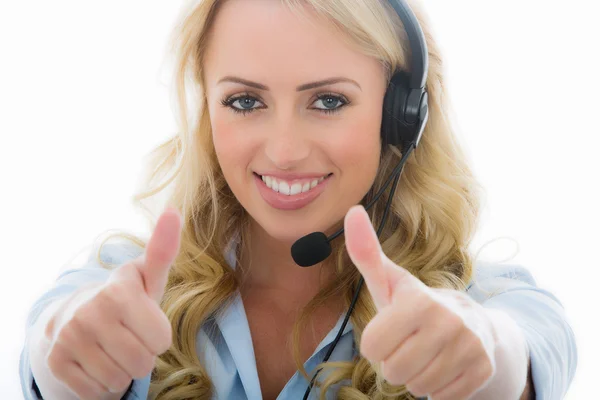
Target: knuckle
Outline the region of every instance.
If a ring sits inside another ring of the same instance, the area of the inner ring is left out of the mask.
[[[81,328],[80,330],[81,322],[76,319],[77,318],[73,318],[63,326],[59,332],[56,338],[56,343],[70,347],[77,343],[81,340]]]
[[[442,330],[446,334],[442,337],[449,341],[456,340],[460,340],[464,337],[470,338],[469,337],[473,336],[473,332],[466,328],[461,318],[454,314],[448,318],[449,319],[446,325],[444,325]],[[468,344],[470,346],[474,344],[470,341]]]
[[[386,381],[387,380],[390,384],[395,385],[400,385],[404,383],[403,381],[402,383],[401,377],[396,373],[394,373],[394,368],[391,367],[390,363],[384,361],[382,364],[382,374]]]
[[[118,282],[114,282],[102,289],[98,294],[98,298],[103,306],[107,307],[111,310],[120,310],[127,304],[127,300],[128,290],[123,283]]]
[[[469,332],[466,336],[466,345],[465,347],[470,349],[477,357],[482,356],[486,356],[485,349],[481,340],[479,336],[473,332]]]
[[[455,333],[462,331],[465,326],[463,319],[459,315],[454,312],[449,311],[445,315],[444,322],[445,328],[450,329]]]
[[[171,347],[172,343],[172,327],[166,316],[165,317],[163,313],[164,318],[159,325],[157,343],[158,348],[156,349],[157,353],[155,354],[161,354],[167,351]]]
[[[480,387],[487,382],[490,377],[491,379],[492,373],[492,369],[489,363],[477,363],[478,367],[473,370],[468,379],[471,383],[471,386],[476,387]]]
[[[486,358],[486,361],[484,362],[480,372],[483,380],[486,381],[490,378],[491,378],[494,373],[494,368],[491,362]]]
[[[406,389],[414,395],[419,397],[425,395],[426,393],[422,384],[414,382],[411,382],[406,384]]]
[[[169,350],[172,344],[171,334],[169,329],[168,333],[166,333],[159,338],[158,348],[158,352],[155,354],[158,355],[162,354]]]
[[[473,362],[479,357],[479,352],[477,349],[477,340],[473,338],[474,334],[465,334],[459,338],[461,339],[457,344],[457,357],[464,360],[464,361]]]
[[[128,387],[131,381],[131,377],[126,374],[118,370],[114,370],[109,373],[106,384],[108,388],[118,391],[122,391]]]
[[[44,328],[44,336],[47,340],[52,341],[54,336],[55,331],[57,322],[57,318],[56,314],[49,319]]]
[[[88,333],[93,330],[94,321],[98,320],[97,315],[94,311],[84,307],[81,307],[74,312],[71,320],[67,323],[66,327],[70,329],[75,337],[79,337],[76,335],[84,335]]]
[[[424,294],[424,293],[419,295],[422,298],[418,300],[418,304],[421,304],[421,308],[422,312],[429,314],[437,314],[441,312],[443,306],[437,301]]]
[[[64,351],[59,347],[61,346],[55,344],[48,355],[47,359],[47,363],[50,370],[55,377],[60,380],[64,379],[64,375],[66,364],[64,361],[64,354],[60,354]]]
[[[140,342],[138,344],[127,349],[127,361],[124,360],[127,366],[127,373],[132,377],[136,379],[142,378],[152,371],[154,367],[155,358]]]
[[[151,373],[154,368],[155,364],[155,357],[151,356],[141,356],[136,362],[134,373],[134,378],[138,379],[142,378]]]
[[[467,333],[461,343],[459,355],[463,360],[471,363],[475,363],[481,358],[487,358],[487,356],[480,340],[476,335],[472,333]]]
[[[433,340],[438,340],[442,343],[448,343],[455,339],[459,340],[468,332],[465,332],[465,326],[462,318],[453,312],[447,312],[447,309],[444,313],[433,318],[431,322],[431,328],[433,328],[432,336],[434,336]],[[443,305],[438,307],[444,307]]]
[[[125,381],[128,377],[116,364],[108,363],[104,360],[105,361],[94,370],[94,375],[98,383],[103,386],[106,392],[113,390],[121,390],[123,387]]]
[[[98,387],[74,375],[72,370],[69,369],[73,367],[69,363],[65,362],[65,358],[59,352],[53,351],[49,356],[47,361],[50,370],[53,376],[81,399],[99,399],[104,392]]]
[[[73,390],[77,395],[79,399],[84,400],[96,400],[100,399],[100,395],[98,394],[96,390],[88,387],[81,387],[80,389],[74,390]]]
[[[80,384],[81,388],[77,392],[81,399],[88,400],[100,400],[105,393],[101,388],[88,384],[82,383],[84,384]]]

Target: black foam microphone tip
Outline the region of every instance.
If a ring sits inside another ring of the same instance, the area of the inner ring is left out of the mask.
[[[326,259],[331,254],[332,250],[327,237],[323,232],[313,232],[299,239],[292,245],[291,250],[292,256],[294,260],[299,266],[306,267],[312,266]]]

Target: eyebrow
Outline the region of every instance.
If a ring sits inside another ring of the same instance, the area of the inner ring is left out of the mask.
[[[362,91],[361,86],[355,81],[351,79],[343,77],[333,77],[322,80],[308,83],[300,85],[296,89],[297,92],[303,91],[319,87],[333,84],[337,83],[344,82],[350,83],[356,86]],[[270,91],[269,87],[263,84],[255,82],[249,80],[234,76],[225,76],[216,83],[218,84],[225,82],[229,82],[238,83],[261,90]]]

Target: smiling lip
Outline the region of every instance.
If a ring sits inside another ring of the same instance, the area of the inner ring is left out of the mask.
[[[294,195],[287,195],[276,192],[268,187],[259,175],[253,173],[254,180],[257,186],[259,192],[265,201],[274,208],[282,210],[296,210],[304,207],[317,198],[325,189],[329,182],[331,175],[327,176],[324,180],[308,191]],[[308,175],[298,175],[299,177],[304,178],[309,177]],[[288,179],[293,179],[289,173],[286,177]],[[323,176],[324,175],[314,176],[309,176],[315,178]]]
[[[318,179],[325,176],[330,175],[326,173],[312,173],[304,174],[296,173],[274,172],[259,172],[255,171],[255,173],[261,176],[269,176],[284,180],[289,181],[304,179]]]

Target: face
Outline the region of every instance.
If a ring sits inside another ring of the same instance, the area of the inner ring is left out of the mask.
[[[351,206],[360,202],[371,186],[377,173],[381,146],[380,137],[381,113],[386,84],[383,68],[378,61],[361,53],[339,38],[340,34],[327,23],[312,17],[308,20],[294,14],[277,0],[228,0],[222,7],[216,17],[204,65],[204,74],[214,145],[221,168],[233,193],[258,225],[274,239],[291,243],[303,235],[316,231],[330,232],[343,221],[344,215]]]

